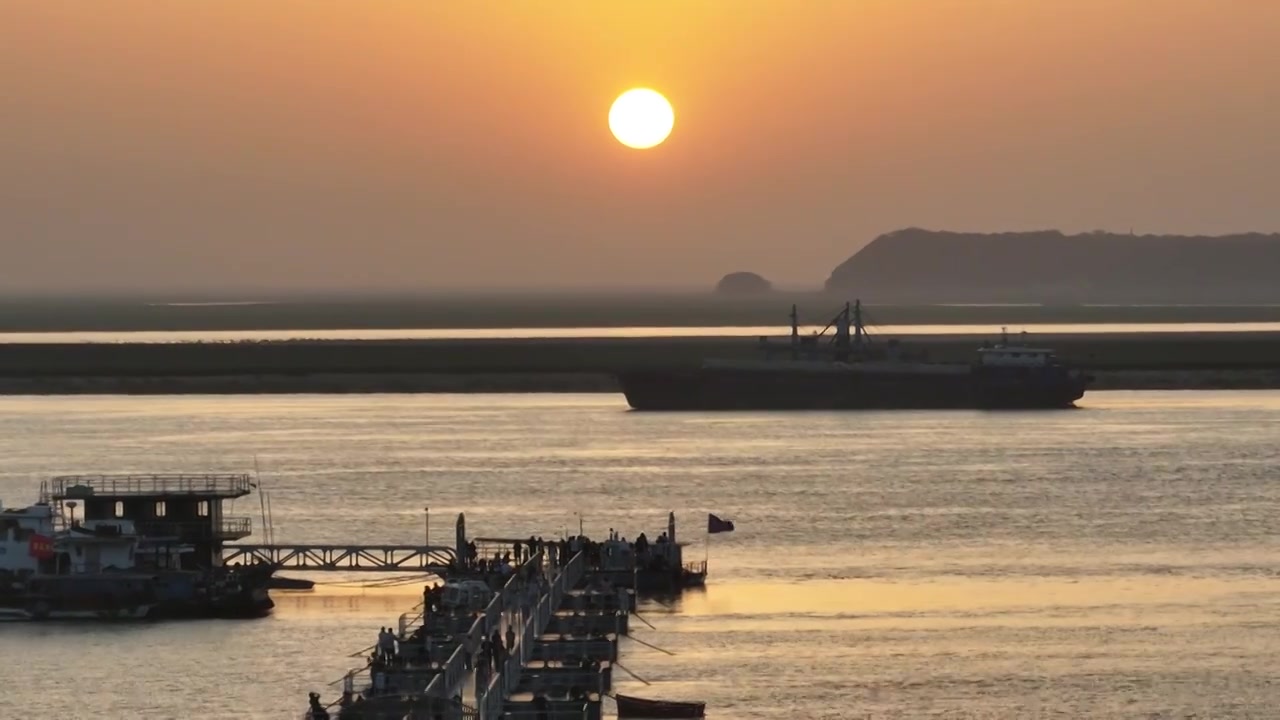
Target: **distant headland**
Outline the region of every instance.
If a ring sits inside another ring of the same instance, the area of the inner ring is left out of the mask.
[[[773,283],[755,272],[740,271],[727,274],[716,284],[715,293],[723,295],[750,295],[771,292]]]
[[[1178,304],[1247,304],[1280,302],[1280,234],[1242,234],[1217,236],[1138,235],[1098,232],[1069,235],[1056,231],[1016,232],[987,234],[934,231],[912,228],[881,235],[833,270],[825,286],[828,291],[855,295],[880,303],[909,302],[913,303]]]

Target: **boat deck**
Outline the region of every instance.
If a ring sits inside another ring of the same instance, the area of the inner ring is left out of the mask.
[[[56,477],[50,483],[42,483],[41,496],[44,501],[82,500],[87,498],[172,497],[181,496],[210,499],[233,499],[249,495],[255,485],[248,474],[164,474],[98,475],[72,475]]]

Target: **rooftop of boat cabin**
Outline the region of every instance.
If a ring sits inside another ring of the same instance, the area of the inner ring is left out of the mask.
[[[6,507],[0,501],[0,513],[7,513],[14,516],[21,515],[39,516],[44,517],[48,516],[52,514],[51,506],[47,503],[37,503],[33,505],[22,507]]]
[[[181,496],[217,499],[231,499],[248,495],[255,486],[248,474],[163,474],[109,475],[99,474],[95,475],[70,475],[53,478],[51,486],[42,483],[41,498],[55,501],[94,498],[151,497],[159,498]]]
[[[1055,353],[1052,349],[1023,346],[998,345],[998,346],[980,348],[978,352],[989,354],[1019,354],[1042,355],[1051,355]]]

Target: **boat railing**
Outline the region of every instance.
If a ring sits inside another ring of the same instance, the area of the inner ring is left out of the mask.
[[[369,693],[374,697],[388,695],[403,696],[426,695],[428,687],[443,670],[423,665],[405,667],[393,665],[384,666],[372,663],[364,667],[353,669],[330,686],[341,683],[344,693]]]
[[[426,606],[426,602],[420,602],[409,611],[400,615],[398,619],[398,639],[403,640],[411,633],[412,629],[423,622],[425,618]]]
[[[534,643],[529,660],[551,661],[562,662],[572,659],[582,659],[589,658],[613,661],[617,659],[617,645],[615,641],[606,639],[581,639],[577,640],[566,640],[547,643]]]
[[[689,573],[699,575],[706,575],[708,566],[706,561],[698,561],[696,562],[692,562],[684,563],[684,570]]]
[[[84,474],[53,477],[49,500],[80,499],[99,495],[111,497],[118,496],[202,495],[224,497],[235,497],[249,494],[253,486],[251,478],[248,474],[136,474],[120,475],[98,474]]]
[[[224,516],[219,523],[217,530],[222,537],[245,537],[252,534],[253,523],[252,518],[245,516]]]
[[[163,520],[143,521],[135,522],[135,527],[139,534],[150,537],[206,538],[219,539],[240,539],[252,535],[252,519],[244,516],[225,516],[212,525],[209,521],[191,520],[173,521]]]

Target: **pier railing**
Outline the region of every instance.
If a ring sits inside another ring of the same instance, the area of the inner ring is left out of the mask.
[[[85,474],[61,476],[53,478],[46,500],[60,500],[81,499],[97,495],[108,496],[142,496],[189,495],[230,498],[249,494],[253,484],[248,474],[131,474],[127,475]]]
[[[517,640],[508,653],[504,666],[477,689],[478,711],[483,718],[500,718],[507,695],[519,684],[521,671],[532,656],[534,646],[567,593],[582,579],[586,557],[580,552],[564,566],[549,584],[544,580],[545,554],[539,551],[513,574],[474,621],[465,635],[456,639],[457,645],[439,669],[424,669],[420,676],[425,681],[423,686],[414,686],[411,673],[396,670],[397,679],[384,678],[383,690],[406,695],[420,695],[442,699],[454,698],[470,676],[471,659],[484,640],[508,626],[515,631]],[[378,685],[370,666],[351,671],[340,680],[345,692],[358,693],[358,685]],[[401,639],[406,638],[410,623],[422,616],[416,607],[401,618]],[[539,588],[547,591],[538,598]]]
[[[501,628],[503,617],[520,606],[518,601],[522,586],[520,579],[542,572],[544,557],[543,552],[538,552],[507,581],[490,602],[483,613],[472,625],[463,642],[450,656],[441,672],[427,687],[426,694],[441,697],[452,697],[465,682],[469,674],[468,657],[473,655],[483,641]]]
[[[508,656],[503,666],[482,690],[477,704],[481,720],[496,720],[503,716],[506,700],[517,687],[524,668],[532,657],[533,648],[567,593],[578,584],[584,574],[585,560],[583,553],[579,552],[564,566],[551,583],[547,593],[540,597],[532,613],[522,618],[519,630],[516,634],[516,647],[508,650]]]
[[[708,563],[705,561],[697,561],[695,562],[688,562],[683,565],[683,569],[687,572],[693,574],[707,575]]]

